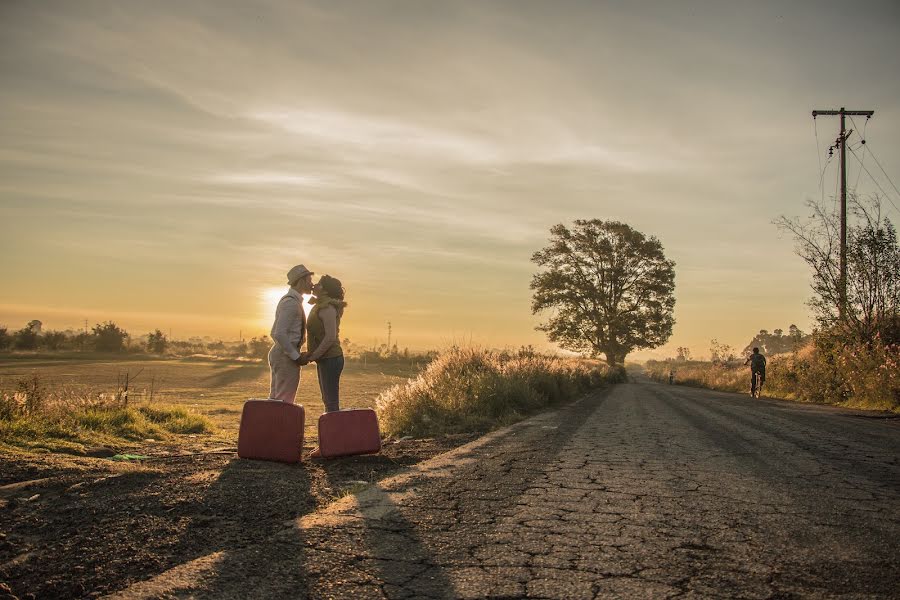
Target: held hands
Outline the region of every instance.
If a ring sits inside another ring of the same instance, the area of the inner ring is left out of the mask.
[[[299,366],[304,366],[309,364],[309,352],[302,352],[298,358],[294,362]]]

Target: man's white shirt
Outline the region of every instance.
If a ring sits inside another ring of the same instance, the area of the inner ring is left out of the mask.
[[[292,288],[281,298],[276,308],[275,319],[270,335],[282,351],[294,361],[301,355],[298,350],[305,338],[305,324],[306,318],[302,307],[303,303],[302,295]]]

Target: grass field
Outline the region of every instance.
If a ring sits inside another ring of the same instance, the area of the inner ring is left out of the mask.
[[[129,403],[138,406],[179,406],[207,417],[215,427],[214,441],[235,444],[242,405],[249,398],[267,398],[269,387],[269,369],[265,363],[242,363],[225,361],[181,359],[167,360],[96,360],[13,357],[0,359],[0,394],[15,392],[21,380],[37,375],[42,385],[49,390],[64,390],[69,395],[83,395],[114,394],[127,373],[129,377]],[[348,359],[341,381],[341,408],[374,407],[377,396],[384,390],[417,374],[419,367],[416,363],[364,363]],[[306,439],[316,439],[316,422],[323,408],[318,388],[315,365],[303,368],[297,401],[306,409]]]

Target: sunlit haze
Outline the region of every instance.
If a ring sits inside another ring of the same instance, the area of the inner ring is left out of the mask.
[[[16,329],[35,318],[52,330],[114,320],[136,336],[159,327],[177,338],[203,334],[230,340],[268,333],[276,301],[287,291],[285,272],[296,263],[343,280],[349,302],[340,334],[364,346],[387,340],[387,321],[399,347],[432,348],[455,342],[550,348],[530,311],[531,254],[547,242],[550,226],[580,218],[616,219],[659,239],[676,266],[676,326],[668,346],[636,357],[671,356],[676,345],[707,355],[711,337],[742,348],[760,328],[810,327],[808,270],[772,222],[780,215],[803,215],[805,200],[835,195],[836,160],[819,176],[839,127],[836,117],[820,117],[815,132],[812,109],[874,109],[865,130],[869,147],[896,184],[900,182],[900,2],[879,2],[518,2],[310,2],[273,0],[266,2],[1,2],[0,7],[0,249],[0,324]],[[851,158],[848,182],[862,194],[879,189]],[[899,207],[900,199],[885,179],[878,180]],[[886,214],[897,223],[900,213],[889,203]]]

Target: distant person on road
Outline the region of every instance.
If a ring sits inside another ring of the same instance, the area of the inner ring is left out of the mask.
[[[303,354],[303,361],[316,362],[320,390],[325,408],[325,412],[339,411],[339,381],[345,363],[339,336],[340,322],[347,304],[344,300],[345,291],[339,279],[324,274],[313,288],[313,297],[309,300],[313,306],[308,319],[308,337],[307,346],[308,352]]]
[[[291,289],[279,300],[271,333],[274,344],[267,355],[271,373],[271,378],[269,398],[289,403],[294,403],[300,380],[300,370],[307,362],[300,351],[306,336],[306,319],[303,307],[303,294],[308,294],[313,290],[312,273],[303,264],[292,267],[286,276]]]
[[[759,352],[759,347],[754,347],[751,355],[746,360],[744,364],[746,366],[748,363],[751,367],[751,387],[750,396],[758,398],[761,392],[761,388],[765,381],[766,363],[766,358]]]

